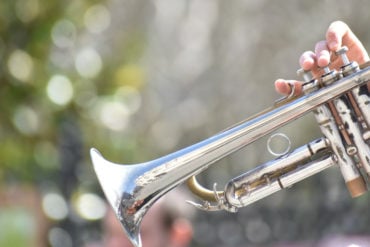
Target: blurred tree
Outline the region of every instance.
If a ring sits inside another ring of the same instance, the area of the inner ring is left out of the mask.
[[[81,180],[87,169],[91,171],[91,166],[83,166],[87,154],[84,142],[84,135],[89,142],[98,137],[97,130],[100,125],[90,125],[82,132],[79,126],[90,122],[91,118],[86,113],[86,104],[96,99],[97,95],[89,93],[95,90],[94,84],[99,85],[105,93],[112,93],[112,88],[134,83],[138,88],[141,83],[140,71],[133,66],[111,65],[122,68],[118,74],[115,69],[103,67],[101,55],[87,44],[83,44],[80,48],[77,35],[86,32],[87,26],[96,32],[109,25],[110,15],[102,1],[92,1],[86,0],[70,1],[16,0],[0,2],[0,178],[0,183],[6,188],[7,184],[22,184],[26,183],[39,188],[40,192],[46,195],[54,192],[58,200],[67,201],[67,213],[63,214],[63,203],[56,207],[50,196],[43,199],[45,214],[53,220],[58,227],[51,231],[49,240],[52,247],[60,244],[77,246],[81,245],[88,229],[82,214],[78,214],[77,203],[84,191],[95,190],[97,181]],[[4,237],[0,245],[11,242],[15,246],[25,246],[24,242],[17,245],[9,228],[9,234]],[[136,50],[126,62],[130,64],[141,48],[135,41]],[[5,215],[0,220],[0,224],[10,224]],[[50,205],[61,212],[55,216],[52,210]],[[116,83],[109,83],[105,81],[113,81],[114,76],[118,79]],[[60,233],[65,235],[61,243]],[[98,82],[104,80],[104,84]]]
[[[50,150],[52,146],[48,146],[55,137],[55,131],[51,130],[53,118],[45,100],[44,87],[49,75],[48,69],[49,65],[48,58],[51,45],[50,31],[54,22],[63,14],[63,5],[58,1],[48,1],[40,2],[36,0],[26,1],[19,0],[15,1],[1,1],[0,6],[0,53],[1,59],[0,82],[0,160],[1,180],[10,179],[32,181],[39,179],[40,170],[48,170],[37,161],[44,154],[35,151],[42,152],[42,145]],[[55,159],[51,158],[48,167],[56,167]],[[50,119],[44,122],[43,119]]]

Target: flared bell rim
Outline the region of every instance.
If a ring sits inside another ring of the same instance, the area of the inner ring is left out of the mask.
[[[141,212],[135,216],[134,215],[128,216],[123,213],[127,210],[124,207],[125,203],[122,202],[124,194],[130,194],[127,193],[125,184],[120,183],[119,181],[124,181],[123,177],[128,177],[130,168],[134,168],[131,166],[122,165],[113,163],[105,159],[99,151],[95,148],[90,148],[90,154],[94,169],[97,176],[102,189],[118,220],[120,221],[124,231],[131,242],[135,247],[142,247],[142,244],[140,234],[140,226],[142,218],[145,213]]]

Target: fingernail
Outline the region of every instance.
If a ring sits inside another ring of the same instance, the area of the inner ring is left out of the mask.
[[[331,50],[333,50],[337,48],[338,43],[335,41],[331,41],[328,45]]]

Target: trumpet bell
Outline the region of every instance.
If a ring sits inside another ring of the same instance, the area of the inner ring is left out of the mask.
[[[118,164],[108,161],[101,155],[99,151],[93,148],[90,152],[92,162],[100,184],[107,199],[114,211],[117,217],[121,223],[126,234],[135,247],[141,247],[140,228],[141,222],[144,216],[153,203],[159,199],[163,195],[184,181],[190,176],[196,171],[190,171],[188,176],[184,176],[176,170],[171,171],[166,169],[172,165],[170,161],[183,154],[184,150],[181,150],[173,154],[154,160],[139,164],[131,165]]]
[[[110,162],[103,157],[98,150],[92,148],[90,151],[92,162],[100,184],[107,199],[121,223],[126,234],[132,243],[136,246],[141,246],[141,241],[139,233],[140,229],[139,229],[141,221],[146,212],[146,208],[144,207],[140,208],[134,215],[125,215],[124,208],[128,201],[129,200],[121,200],[131,194],[133,189],[132,186],[135,179],[139,164],[135,166],[125,165],[121,165]]]

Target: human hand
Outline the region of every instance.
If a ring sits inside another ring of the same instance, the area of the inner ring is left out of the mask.
[[[329,65],[329,68],[339,70],[343,63],[341,58],[334,53],[342,46],[347,46],[348,49],[347,56],[350,61],[356,61],[359,65],[369,60],[369,56],[362,43],[345,23],[341,21],[336,21],[331,23],[326,32],[326,39],[316,43],[314,51],[307,51],[302,54],[299,60],[300,67],[307,71],[311,71],[313,76],[316,78],[324,73],[321,68]],[[293,84],[295,88],[295,95],[298,95],[302,93],[302,81],[279,79],[275,81],[275,87],[278,93],[288,95],[291,91],[291,86],[288,84]],[[368,89],[370,92],[370,83],[368,83]]]

